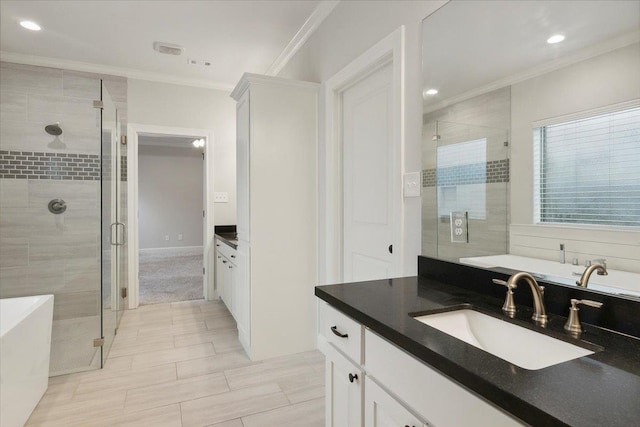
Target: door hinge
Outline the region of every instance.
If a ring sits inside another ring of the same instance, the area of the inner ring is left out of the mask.
[[[104,338],[97,338],[93,340],[93,346],[96,347],[102,347],[104,344]]]
[[[127,145],[127,135],[121,135],[121,145]]]
[[[203,217],[205,217],[205,210],[203,210]]]
[[[205,160],[205,155],[206,154],[202,153],[202,159]]]
[[[122,288],[121,289],[121,298],[127,298],[128,293],[127,289],[129,288],[124,287]]]
[[[100,100],[94,100],[93,103],[93,108],[97,108],[102,109],[104,108],[104,103]]]
[[[205,269],[203,266],[203,276],[205,273]]]

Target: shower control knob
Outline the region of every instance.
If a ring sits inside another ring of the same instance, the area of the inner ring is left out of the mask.
[[[60,199],[52,199],[48,204],[48,209],[51,213],[56,214],[61,214],[65,212],[67,208],[66,202],[64,200]]]

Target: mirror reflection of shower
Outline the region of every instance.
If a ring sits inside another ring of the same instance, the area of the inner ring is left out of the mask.
[[[58,149],[66,149],[67,147],[65,143],[59,138],[63,132],[59,122],[45,126],[45,131],[46,133],[55,137],[54,140],[47,144],[47,148]]]

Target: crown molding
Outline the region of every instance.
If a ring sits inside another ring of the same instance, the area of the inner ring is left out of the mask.
[[[318,83],[296,80],[274,76],[269,76],[251,73],[244,73],[240,80],[230,95],[234,99],[238,102],[242,95],[251,84],[269,85],[273,85],[281,87],[288,87],[309,90],[316,92],[319,90],[320,84]]]
[[[107,75],[117,76],[132,79],[187,86],[211,89],[223,91],[229,93],[235,86],[224,83],[212,82],[208,80],[202,79],[187,78],[173,75],[126,68],[109,66],[98,64],[54,58],[37,56],[5,51],[0,51],[0,61],[29,65],[48,67]]]
[[[532,67],[523,72],[502,78],[488,84],[473,89],[456,96],[440,101],[434,104],[424,104],[424,110],[423,115],[474,97],[528,80],[588,59],[640,42],[640,31],[633,31],[620,36],[585,48],[574,53],[561,58]]]
[[[340,0],[322,0],[316,7],[311,14],[291,40],[265,73],[268,76],[277,76],[295,54],[299,51],[309,38],[317,29],[333,10],[340,2]]]

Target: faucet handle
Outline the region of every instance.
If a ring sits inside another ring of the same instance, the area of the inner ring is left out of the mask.
[[[598,308],[602,307],[603,303],[595,301],[589,300],[582,300],[572,299],[570,300],[572,308],[576,308],[577,310],[577,305],[584,305],[596,308]]]
[[[495,284],[501,285],[506,287],[510,290],[518,288],[516,283],[510,283],[504,280],[494,278],[492,281]]]
[[[582,326],[579,319],[579,310],[578,305],[583,305],[592,307],[596,308],[600,308],[604,303],[590,300],[586,300],[570,299],[571,306],[569,312],[569,316],[567,321],[564,326],[564,329],[570,333],[575,336],[579,336],[581,332],[583,332]]]
[[[513,289],[517,289],[517,284],[499,279],[492,279],[493,283],[507,287],[508,290],[505,299],[504,303],[502,307],[502,311],[508,316],[514,318],[516,311],[516,306],[514,300],[514,296]]]

